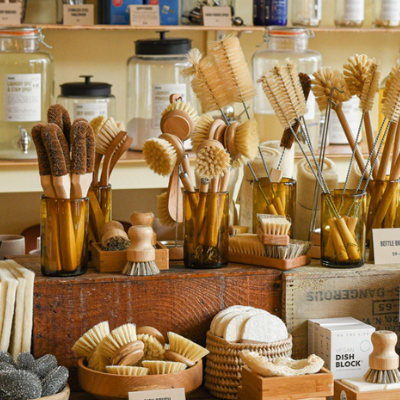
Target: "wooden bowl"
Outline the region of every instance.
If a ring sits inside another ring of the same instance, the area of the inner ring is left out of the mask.
[[[54,395],[50,396],[41,397],[40,399],[34,399],[37,400],[68,400],[70,396],[70,389],[68,385],[69,384],[67,384],[64,389],[60,392]]]
[[[194,366],[183,371],[171,374],[159,375],[135,376],[118,375],[108,373],[100,372],[87,368],[85,359],[81,358],[78,362],[78,377],[80,386],[87,392],[91,394],[99,400],[114,400],[127,399],[129,392],[145,390],[152,390],[176,388],[184,388],[186,395],[196,389],[202,384],[203,374],[202,359]]]

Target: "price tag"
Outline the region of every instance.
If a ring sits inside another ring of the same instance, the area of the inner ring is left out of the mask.
[[[232,26],[232,21],[231,8],[223,6],[216,7],[208,6],[202,6],[203,26]]]
[[[86,4],[84,5],[63,5],[63,25],[94,25],[94,4]]]
[[[160,26],[160,20],[159,5],[130,5],[130,25],[139,26]]]
[[[21,3],[0,3],[0,24],[2,24],[19,25],[21,22]]]
[[[387,264],[400,263],[400,228],[392,228],[390,229],[373,229],[372,232],[373,237],[374,259],[374,264]]]
[[[185,392],[183,388],[178,388],[176,389],[171,389],[155,390],[145,391],[129,392],[129,400],[186,400]]]

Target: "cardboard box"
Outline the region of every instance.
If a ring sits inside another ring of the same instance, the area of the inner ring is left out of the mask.
[[[363,323],[353,318],[347,318],[327,319],[325,324],[325,319],[311,320],[308,321],[309,331],[312,337],[309,343],[309,353],[319,355],[325,362],[325,367],[329,369],[334,375],[335,379],[349,378],[363,376],[369,368],[369,355],[373,349],[371,341],[371,336],[375,329],[374,327]]]
[[[180,14],[179,5],[179,0],[145,0],[145,4],[152,5],[159,5],[160,13],[160,25],[179,25]]]
[[[144,0],[110,0],[109,13],[109,23],[116,25],[129,25],[130,21],[129,6],[132,5],[142,5]]]
[[[335,269],[320,266],[319,261],[312,261],[311,265],[283,272],[283,314],[283,318],[293,338],[293,359],[307,358],[308,320],[313,319],[341,317],[351,316],[380,330],[390,330],[400,334],[399,313],[400,264],[382,265],[367,264],[360,268],[348,269]],[[398,341],[398,349],[400,345]]]

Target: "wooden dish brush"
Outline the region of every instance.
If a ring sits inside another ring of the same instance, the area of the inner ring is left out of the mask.
[[[369,357],[369,369],[364,376],[364,380],[371,383],[383,383],[387,384],[400,382],[399,361],[399,357],[396,352],[395,348],[397,341],[397,334],[391,331],[382,330],[373,333],[371,337],[371,341],[373,345],[373,351]]]
[[[148,226],[139,225],[130,227],[128,234],[131,241],[131,244],[127,251],[127,263],[123,269],[122,273],[129,276],[140,276],[155,275],[160,272],[155,262],[155,250],[151,243],[153,236],[153,230]]]

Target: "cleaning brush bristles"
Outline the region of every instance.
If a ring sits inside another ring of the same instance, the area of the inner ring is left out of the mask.
[[[339,71],[330,67],[321,67],[313,74],[314,78],[312,82],[312,90],[316,98],[320,111],[324,111],[326,109],[332,93],[332,99],[333,103],[338,104],[348,101],[351,97],[351,94],[348,88],[345,80],[343,74]],[[332,90],[335,88],[340,90]]]
[[[172,227],[175,226],[176,222],[171,217],[168,208],[168,192],[165,192],[160,195],[157,195],[158,204],[157,208],[158,212],[158,217],[161,224],[161,225],[166,226]]]
[[[232,35],[227,35],[221,41],[209,42],[208,48],[217,70],[220,78],[220,88],[217,90],[227,93],[227,98],[231,101],[223,106],[228,105],[232,102],[244,103],[254,97],[256,93],[252,78],[249,70],[238,38]]]
[[[207,114],[202,114],[198,120],[196,124],[195,129],[192,134],[191,136],[192,146],[193,151],[196,152],[201,143],[202,143],[209,138],[209,132],[210,128],[214,121],[214,119]]]
[[[379,88],[380,70],[380,64],[375,59],[371,59],[364,83],[361,93],[360,98],[360,109],[364,111],[371,111],[373,107],[374,97]]]
[[[201,346],[184,337],[173,332],[168,332],[169,350],[179,354],[180,355],[187,358],[192,361],[197,362],[202,358],[209,354],[209,350],[208,350]]]
[[[287,260],[296,258],[307,254],[313,244],[312,242],[291,239],[288,246],[266,246],[266,257],[274,258],[283,260]]]
[[[70,144],[70,140],[71,120],[68,112],[65,107],[59,104],[53,104],[48,108],[47,115],[48,123],[53,123],[59,126],[65,137],[68,144]]]
[[[265,246],[261,242],[259,238],[256,234],[241,234],[229,238],[229,252],[259,256],[265,256]]]
[[[284,216],[267,214],[258,214],[257,217],[259,221],[262,232],[267,235],[289,235],[291,224]]]
[[[400,112],[400,64],[396,64],[396,66],[392,69],[390,81],[389,86],[385,94],[384,91],[384,100],[383,104],[382,113],[386,118],[393,122],[397,122],[399,118]]]
[[[93,130],[95,135],[97,135],[100,131],[107,119],[107,117],[103,115],[101,115],[94,118],[90,121],[90,124]]]
[[[210,140],[203,143],[203,145],[198,148],[195,171],[201,178],[208,178],[210,179],[222,177],[228,169],[230,164],[230,159],[229,155],[224,148],[218,141],[214,140]]]
[[[360,98],[367,78],[370,71],[370,68],[373,61],[367,55],[363,54],[361,55],[357,54],[349,58],[347,63],[343,65],[343,75],[350,93],[352,96],[355,95]]]
[[[161,114],[161,118],[162,117],[166,114],[171,111],[178,110],[182,111],[186,113],[190,116],[194,123],[195,125],[199,119],[198,113],[197,112],[193,106],[188,102],[186,102],[182,100],[177,100],[170,104],[165,108]]]
[[[177,154],[176,150],[172,144],[165,139],[158,137],[160,138],[152,138],[145,141],[143,147],[143,152],[145,159],[151,170],[160,175],[165,176],[170,175],[177,161]]]
[[[112,358],[117,351],[124,346],[137,340],[136,331],[136,327],[134,323],[129,323],[119,327],[115,329],[105,336],[98,346],[98,350],[100,354],[106,356],[104,357]]]
[[[233,168],[243,165],[249,161],[253,161],[258,153],[259,138],[257,122],[253,118],[243,123],[238,126],[235,132],[235,146],[237,150],[246,160],[242,160],[239,158],[232,163]]]
[[[94,350],[98,345],[110,332],[108,321],[103,321],[92,328],[88,331],[79,339],[75,343],[72,348],[73,351],[87,358]]]

